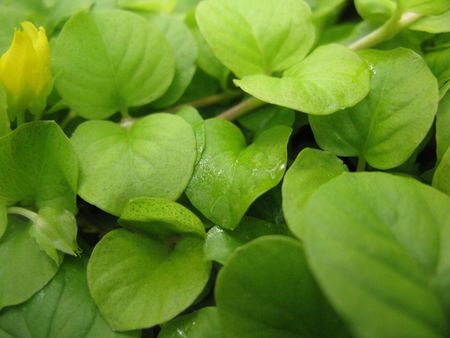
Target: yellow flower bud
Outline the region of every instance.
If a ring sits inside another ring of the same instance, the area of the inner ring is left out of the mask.
[[[50,70],[50,57],[49,46],[44,27],[36,28],[31,22],[24,22],[21,24],[22,30],[16,30],[10,48],[0,57],[0,82],[4,87],[8,95],[8,108],[12,118],[19,112],[23,113],[27,109],[34,114],[40,114],[46,106],[46,99],[51,90],[52,84],[52,78]]]

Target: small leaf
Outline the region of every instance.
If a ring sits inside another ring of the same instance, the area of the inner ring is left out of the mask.
[[[55,263],[39,246],[29,233],[30,229],[30,225],[11,215],[8,220],[8,226],[3,236],[0,240],[0,309],[12,305],[19,304],[25,301],[49,282],[58,271],[58,267]]]
[[[269,73],[283,71],[304,58],[314,42],[314,27],[311,20],[311,13],[307,4],[300,0],[267,0],[262,2],[258,0],[208,0],[202,2],[198,5],[196,14],[197,22],[204,37],[219,60],[239,77],[254,74]]]
[[[8,308],[0,314],[0,334],[4,330],[13,337],[42,338],[60,338],[64,337],[77,338],[135,338],[140,337],[139,332],[127,333],[115,333],[108,325],[100,315],[89,293],[86,277],[86,259],[78,260],[66,258],[58,273],[52,281],[25,303],[18,306]]]
[[[444,13],[436,16],[428,16],[421,19],[415,22],[407,28],[414,30],[426,32],[435,34],[440,33],[450,32],[450,10]]]
[[[348,337],[342,324],[331,308],[322,294],[308,268],[302,246],[299,242],[289,238],[278,236],[271,236],[255,240],[242,247],[234,253],[219,274],[215,294],[220,320],[227,335],[237,338],[268,338],[272,337],[283,338],[306,337]]]
[[[450,198],[436,190],[412,179],[378,172],[368,173],[345,173],[323,185],[310,199],[305,207],[306,221],[304,242],[309,264],[320,285],[336,309],[349,324],[355,336],[368,338],[391,337],[444,337],[449,331],[446,313],[450,307],[449,287],[450,283],[450,257],[449,253],[450,233],[450,220],[449,216]]]
[[[282,177],[285,169],[287,157],[287,143],[291,132],[290,128],[283,126],[274,127],[260,134],[252,144],[248,147],[240,130],[229,121],[214,119],[205,121],[206,141],[206,147],[200,161],[197,165],[192,178],[186,191],[188,197],[192,204],[208,218],[216,224],[227,229],[234,229],[238,224],[248,208],[257,197],[278,184]]]
[[[195,108],[189,106],[185,106],[179,110],[176,114],[181,117],[190,124],[194,131],[196,140],[197,149],[197,153],[196,164],[197,164],[201,157],[205,148],[205,130],[204,121],[202,117],[199,113]]]
[[[192,304],[202,291],[209,277],[210,265],[203,257],[203,240],[195,237],[186,237],[180,240],[175,244],[165,244],[144,235],[134,233],[124,229],[110,231],[94,248],[88,267],[88,280],[90,291],[101,313],[114,330],[122,331],[150,327],[168,321]]]
[[[188,234],[204,238],[205,236],[205,229],[200,219],[187,208],[175,202],[159,198],[142,197],[130,200],[125,206],[120,217],[119,222],[122,226],[133,229],[142,231],[150,235],[155,235],[164,238],[180,234]]]
[[[389,169],[400,165],[408,159],[423,140],[431,126],[437,109],[438,99],[438,92],[437,81],[420,56],[410,50],[399,48],[390,51],[366,50],[359,54],[371,65],[373,73],[371,91],[365,99],[352,108],[327,116],[310,116],[310,123],[317,143],[324,149],[339,156],[358,156],[364,158],[372,167],[380,169]]]
[[[447,150],[450,146],[450,93],[447,93],[444,97],[440,102],[436,117],[436,134],[437,154],[437,158],[439,162],[444,155]]]
[[[244,116],[238,120],[240,124],[251,131],[256,135],[258,135],[262,132],[273,127],[280,125],[284,125],[288,127],[293,127],[295,119],[295,112],[290,109],[285,108],[277,106],[269,105],[260,108]]]
[[[163,325],[158,337],[159,338],[187,338],[185,337],[194,338],[225,338],[225,334],[222,331],[216,307],[204,307],[197,311],[184,315],[178,317]]]
[[[66,103],[82,117],[90,119],[100,119],[107,118],[117,112],[130,107],[141,106],[156,100],[164,94],[172,81],[174,74],[174,58],[170,47],[165,38],[160,31],[149,24],[144,18],[132,13],[115,10],[90,13],[81,12],[71,18],[65,25],[56,42],[54,50],[54,70],[56,87]]]
[[[370,73],[367,65],[356,53],[345,47],[335,44],[318,47],[305,59],[286,71],[281,79],[264,75],[247,76],[240,80],[235,81],[236,85],[248,93],[263,101],[293,109],[310,114],[321,115],[326,115],[354,105],[361,101],[368,94],[370,87]]]
[[[215,226],[208,231],[207,237],[205,243],[205,255],[207,259],[216,261],[224,265],[228,259],[236,249],[256,238],[269,235],[284,234],[288,233],[287,229],[285,225],[274,224],[269,222],[250,217],[244,217],[237,228],[232,231],[223,229],[217,226]]]
[[[291,231],[300,238],[303,238],[305,222],[304,208],[308,200],[318,188],[330,180],[348,170],[345,164],[334,155],[317,149],[305,148],[300,153],[284,177],[282,190],[284,215]]]
[[[81,197],[90,203],[114,215],[120,215],[125,204],[132,198],[143,196],[161,197],[175,201],[185,189],[191,177],[196,157],[196,141],[191,126],[180,117],[169,114],[160,113],[147,116],[129,125],[120,126],[110,121],[92,121],[81,124],[74,133],[72,137],[72,143],[79,157],[81,167],[79,193]]]
[[[443,156],[440,162],[435,171],[433,179],[433,186],[449,195],[450,195],[450,145],[446,152]]]

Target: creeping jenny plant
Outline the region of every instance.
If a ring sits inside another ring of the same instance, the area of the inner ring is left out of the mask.
[[[64,0],[0,1],[0,338],[266,338],[339,337],[376,338],[385,337],[450,338],[450,65],[450,0]]]

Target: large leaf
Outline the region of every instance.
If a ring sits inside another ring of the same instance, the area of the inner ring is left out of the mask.
[[[54,71],[56,75],[55,82],[57,89],[67,104],[83,117],[91,119],[99,119],[106,118],[119,111],[125,110],[129,107],[139,106],[152,102],[163,95],[172,81],[174,73],[174,58],[170,47],[165,38],[160,31],[149,24],[144,18],[128,12],[112,10],[92,13],[81,12],[70,19],[64,27],[56,42],[54,50]]]
[[[131,333],[115,333],[99,314],[98,310],[89,293],[86,277],[86,266],[87,260],[77,260],[69,258],[64,262],[55,278],[45,287],[24,304],[9,308],[0,314],[0,329],[9,334],[8,336],[0,336],[6,338],[60,338],[64,337],[77,338],[125,338],[140,337],[139,332]]]
[[[440,101],[438,110],[436,116],[436,135],[437,155],[438,161],[443,157],[446,151],[450,146],[450,93],[449,93],[444,96],[444,98]]]
[[[205,121],[206,141],[206,146],[201,159],[197,165],[186,192],[192,204],[208,218],[216,224],[227,229],[234,229],[238,224],[248,208],[257,197],[278,184],[282,177],[286,166],[287,154],[287,143],[291,132],[290,128],[283,126],[274,127],[260,134],[252,144],[248,147],[241,132],[235,125],[228,121],[215,119]]]
[[[195,62],[198,54],[196,42],[190,31],[180,18],[172,16],[160,14],[160,15],[150,17],[150,22],[157,27],[163,32],[171,47],[174,53],[175,61],[175,74],[171,84],[166,93],[151,105],[156,108],[164,108],[169,106],[176,102],[182,95],[193,78],[196,68]]]
[[[216,307],[205,307],[199,310],[176,318],[166,324],[164,324],[157,338],[207,338],[223,338],[226,336],[222,331]]]
[[[219,60],[239,77],[247,75],[263,73],[269,74],[287,69],[302,59],[310,49],[314,41],[314,27],[311,20],[311,13],[307,4],[301,0],[249,0],[245,1],[235,0],[207,0],[200,3],[197,8],[196,18],[201,31],[206,40]]]
[[[317,47],[308,57],[285,72],[282,78],[271,77],[263,74],[248,76],[234,82],[246,92],[266,102],[290,108],[310,114],[325,115],[354,105],[363,99],[370,90],[370,73],[367,65],[356,53],[345,47],[335,44]]]
[[[174,200],[178,198],[186,187],[192,174],[196,155],[196,143],[194,133],[190,125],[178,116],[167,114],[153,114],[128,125],[118,125],[109,121],[92,121],[81,124],[72,136],[72,143],[79,157],[81,166],[79,193],[82,198],[104,210],[115,215],[120,215],[123,207],[132,198],[143,196],[159,197]]]
[[[47,206],[59,209],[67,209],[73,213],[76,209],[75,201],[77,188],[78,170],[78,162],[74,151],[68,139],[56,123],[39,121],[22,125],[13,132],[0,139],[0,200],[6,201],[9,205],[19,201],[26,205],[35,205],[39,208]]]
[[[365,99],[354,107],[328,116],[310,116],[310,121],[316,140],[321,147],[339,156],[358,156],[366,160],[372,166],[379,169],[387,169],[395,167],[406,161],[425,137],[432,124],[437,109],[438,99],[438,90],[437,81],[420,56],[410,50],[399,48],[391,51],[366,50],[360,54],[371,66],[373,73],[371,91]]]
[[[55,263],[39,246],[29,233],[30,229],[30,225],[13,216],[9,216],[7,229],[0,241],[0,309],[10,305],[20,304],[28,299],[35,293],[47,284],[58,271],[58,267]]]
[[[170,320],[194,302],[203,289],[209,277],[210,265],[203,257],[203,240],[195,237],[185,237],[174,243],[164,243],[147,236],[121,229],[110,232],[104,236],[94,249],[88,267],[88,280],[91,293],[102,314],[114,330],[127,330],[150,327]]]
[[[334,155],[317,149],[305,148],[300,153],[284,177],[282,189],[283,211],[287,222],[291,231],[297,236],[301,238],[303,237],[305,222],[305,215],[303,210],[307,202],[313,193],[321,186],[333,178],[348,170],[345,164]]]
[[[344,173],[324,185],[311,197],[304,210],[307,222],[305,229],[305,246],[309,265],[328,298],[349,324],[357,337],[371,338],[386,337],[444,337],[449,331],[444,305],[450,309],[450,257],[449,253],[450,233],[450,198],[436,190],[412,179],[381,173]]]
[[[337,337],[346,336],[342,325],[323,296],[308,268],[302,246],[299,242],[289,238],[278,236],[272,236],[255,240],[237,250],[219,274],[215,293],[220,319],[227,336],[237,338],[262,338]]]

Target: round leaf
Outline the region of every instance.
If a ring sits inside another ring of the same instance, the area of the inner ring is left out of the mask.
[[[218,278],[215,294],[219,314],[224,331],[228,336],[236,338],[262,338],[337,337],[345,336],[342,325],[321,293],[307,266],[302,246],[298,241],[280,236],[272,236],[255,240],[236,251],[221,271]]]
[[[374,172],[370,173],[345,173],[325,184],[311,197],[306,207],[305,246],[309,265],[322,288],[339,313],[346,319],[357,337],[371,338],[388,337],[442,337],[449,332],[444,303],[449,310],[450,302],[449,290],[450,284],[450,216],[450,198],[436,190],[412,179]]]
[[[187,237],[174,244],[164,244],[149,237],[134,233],[124,229],[119,229],[108,233],[95,247],[88,265],[88,282],[91,293],[102,314],[114,330],[128,330],[149,327],[168,321],[192,304],[202,291],[209,278],[210,264],[203,258],[203,240],[193,237]]]
[[[199,27],[206,40],[219,60],[239,77],[254,74],[278,72],[288,68],[304,58],[314,42],[314,28],[311,17],[311,12],[308,5],[303,0],[248,0],[244,1],[236,0],[207,0],[200,3],[197,8],[196,16]]]
[[[196,167],[186,192],[191,203],[209,219],[223,228],[234,229],[239,223],[248,208],[256,198],[279,183],[285,170],[287,158],[287,144],[291,131],[290,127],[278,126],[267,130],[260,134],[252,144],[248,147],[241,131],[235,125],[228,121],[215,119],[205,121],[206,147],[200,160]]]
[[[310,116],[310,121],[316,140],[321,147],[339,156],[358,156],[364,158],[372,166],[379,169],[388,169],[398,166],[407,160],[425,137],[432,124],[437,109],[438,99],[438,88],[436,79],[430,71],[421,57],[410,50],[400,48],[387,51],[371,50],[363,51],[360,55],[370,64],[373,72],[371,90],[367,97],[354,107],[328,116]]]
[[[354,105],[362,100],[370,90],[370,74],[367,65],[356,53],[345,47],[335,44],[318,47],[305,59],[285,72],[282,78],[271,77],[266,75],[258,75],[248,76],[234,82],[246,92],[259,99],[266,102],[290,108],[310,114],[321,115],[326,115]]]
[[[194,133],[190,125],[180,117],[168,114],[153,114],[135,122],[130,126],[126,125],[120,126],[110,121],[92,121],[81,124],[74,133],[72,137],[72,143],[79,157],[81,168],[79,191],[79,195],[88,202],[114,215],[120,215],[125,204],[132,198],[143,196],[159,197],[174,200],[178,198],[185,189],[191,177],[196,156],[196,143]]]
[[[56,87],[66,103],[81,116],[90,119],[103,119],[129,107],[139,106],[152,102],[164,94],[172,81],[174,73],[174,58],[171,49],[162,33],[147,22],[144,18],[132,13],[115,10],[90,13],[86,12],[81,12],[71,18],[64,27],[56,42],[54,50],[54,70]]]

